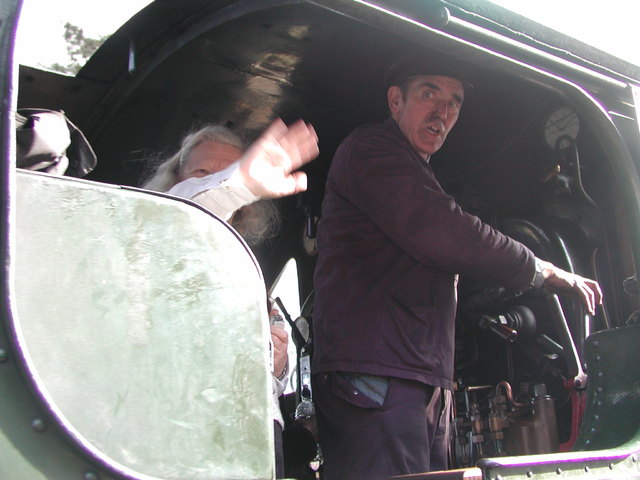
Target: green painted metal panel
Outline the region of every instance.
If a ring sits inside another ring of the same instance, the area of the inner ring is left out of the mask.
[[[13,319],[5,326],[14,340],[5,366],[23,370],[27,382],[3,380],[3,415],[22,409],[26,398],[32,411],[21,414],[20,426],[0,422],[1,473],[2,479],[81,478],[93,465],[117,478],[164,479],[265,479],[273,477],[273,444],[266,294],[261,272],[247,246],[225,222],[190,204],[157,195],[90,182],[19,172],[17,178],[13,260]],[[55,432],[49,444],[61,443],[51,451],[34,437],[47,422]],[[41,408],[43,423],[30,423]]]
[[[635,444],[640,448],[640,324],[597,333],[587,339],[587,360],[589,381],[588,390],[588,402],[579,437],[575,447],[576,450],[592,450],[614,448],[626,443]]]

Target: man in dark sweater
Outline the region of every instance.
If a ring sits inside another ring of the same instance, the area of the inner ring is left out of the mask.
[[[342,142],[335,154],[327,180],[318,237],[319,256],[315,276],[316,299],[314,309],[314,394],[326,480],[374,479],[446,468],[446,441],[440,434],[438,425],[453,382],[454,335],[457,274],[487,278],[517,292],[540,287],[577,294],[592,315],[602,297],[598,284],[536,258],[526,246],[504,235],[463,210],[443,191],[429,164],[430,156],[439,150],[457,120],[463,103],[466,85],[462,74],[414,57],[394,65],[387,74],[387,98],[390,116],[384,123],[359,127]]]

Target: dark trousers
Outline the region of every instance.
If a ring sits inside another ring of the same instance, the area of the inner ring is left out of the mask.
[[[324,480],[369,480],[386,479],[395,475],[423,473],[447,468],[448,434],[448,414],[443,414],[441,389],[413,381],[390,377],[385,397],[377,401],[359,391],[345,376],[337,372],[314,375],[313,391],[323,460]]]
[[[278,422],[274,419],[274,445],[275,455],[276,479],[280,479],[284,478],[284,466],[283,449],[282,428]]]

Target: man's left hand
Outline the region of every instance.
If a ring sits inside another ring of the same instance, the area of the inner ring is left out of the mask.
[[[306,173],[296,170],[313,159],[319,154],[318,138],[312,126],[300,120],[289,126],[285,125],[281,120],[277,118],[247,150],[239,160],[240,164],[239,171],[247,188],[255,195],[262,198],[274,198],[298,193],[306,190],[307,186]]]
[[[594,315],[596,306],[602,304],[602,300],[603,296],[599,285],[596,281],[565,271],[546,261],[539,260],[543,268],[542,272],[545,279],[543,287],[552,292],[565,293],[573,293],[577,295],[586,308],[590,315]]]

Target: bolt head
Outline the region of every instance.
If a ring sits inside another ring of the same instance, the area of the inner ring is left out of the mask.
[[[31,425],[32,429],[37,432],[42,432],[46,429],[46,425],[43,419],[38,417],[32,420]]]

